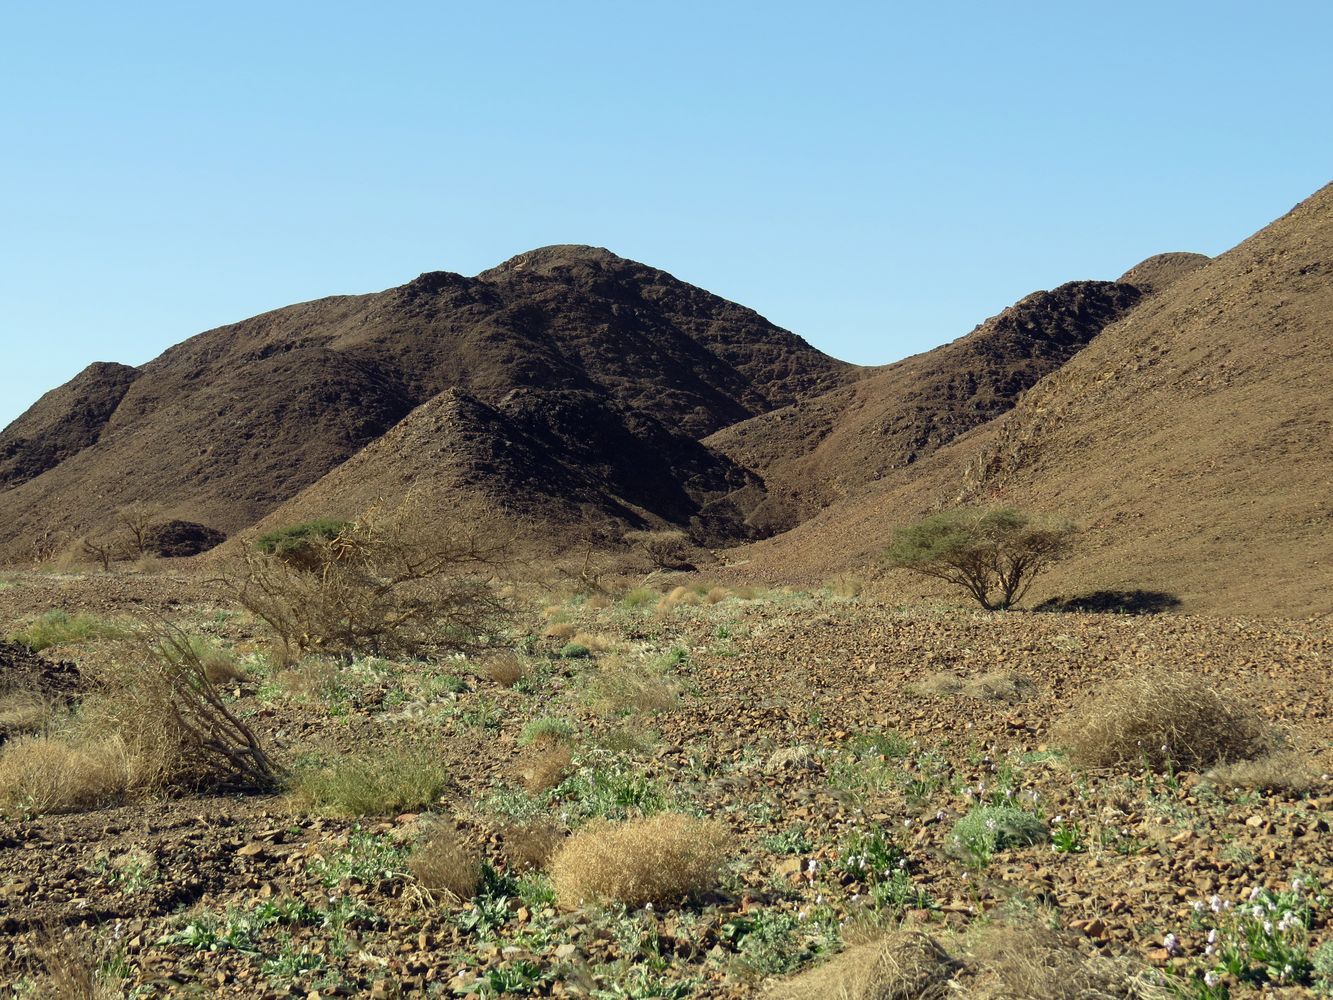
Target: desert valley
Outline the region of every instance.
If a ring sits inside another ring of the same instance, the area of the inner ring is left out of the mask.
[[[1116,278],[1070,274],[934,349],[879,368],[843,363],[749,309],[602,248],[560,244],[522,253],[473,277],[435,270],[386,291],[303,302],[189,337],[140,367],[98,359],[0,432],[0,981],[13,997],[491,997],[1076,1000],[1333,996],[1333,184],[1222,255],[1160,252]]]

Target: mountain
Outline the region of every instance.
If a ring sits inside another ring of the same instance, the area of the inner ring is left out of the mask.
[[[751,517],[773,530],[784,530],[828,506],[845,500],[894,470],[910,466],[960,435],[1010,409],[1025,390],[1079,352],[1107,325],[1127,313],[1143,297],[1140,289],[1126,282],[1079,281],[1029,295],[954,342],[881,369],[856,382],[730,426],[705,439],[706,445],[763,475],[768,497]]]
[[[1333,398],[1328,373],[1333,370],[1333,189],[1331,184],[1237,247],[1202,266],[1153,268],[1164,286],[1027,392],[1010,412],[962,436],[907,470],[894,470],[863,496],[827,510],[780,538],[735,553],[753,574],[818,576],[873,563],[895,527],[929,510],[960,504],[1009,504],[1071,515],[1084,530],[1078,553],[1039,584],[1045,594],[1069,597],[1096,591],[1148,590],[1171,595],[1189,610],[1301,615],[1333,611]],[[889,586],[913,586],[895,573]]]
[[[0,555],[17,556],[33,532],[53,528],[71,535],[108,530],[117,506],[148,501],[168,514],[229,532],[250,525],[309,487],[422,407],[423,424],[449,413],[454,439],[485,450],[488,434],[522,444],[496,464],[498,493],[519,491],[530,507],[572,484],[548,472],[554,464],[579,479],[579,506],[606,511],[629,503],[639,508],[629,523],[662,521],[693,526],[703,541],[735,540],[750,531],[726,497],[753,492],[754,476],[696,440],[722,427],[843,384],[859,375],[856,368],[828,357],[753,312],[657,270],[590,246],[557,246],[531,251],[472,278],[436,271],[379,294],[327,298],[284,308],[189,338],[139,369],[101,364],[44,398],[0,435]],[[420,449],[402,457],[409,472],[426,460]],[[586,459],[598,451],[603,469]]]

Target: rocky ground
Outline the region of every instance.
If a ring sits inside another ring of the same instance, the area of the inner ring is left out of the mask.
[[[1333,634],[1328,622],[1063,613],[986,614],[948,606],[895,607],[850,593],[711,589],[553,598],[519,627],[517,671],[481,657],[418,663],[381,660],[273,662],[257,624],[216,599],[205,584],[163,576],[71,577],[15,574],[0,581],[0,634],[15,633],[53,609],[122,627],[159,615],[206,639],[239,667],[227,697],[290,771],[290,793],[265,796],[166,792],[68,816],[10,813],[0,824],[0,979],[18,997],[40,987],[54,950],[84,947],[115,992],[136,996],[431,996],[750,997],[887,928],[918,927],[960,951],[984,927],[1048,927],[1079,956],[1121,955],[1171,976],[1180,997],[1311,996],[1333,985],[1333,902],[1333,727],[1330,723]],[[1254,707],[1309,778],[1280,790],[1177,769],[1081,771],[1069,764],[1057,722],[1109,680],[1144,672],[1193,677]],[[597,818],[619,820],[666,810],[720,819],[731,836],[720,884],[689,902],[653,908],[559,906],[543,867],[553,841]],[[459,901],[426,891],[411,869],[414,844],[443,822],[486,857],[487,875],[475,897]],[[314,780],[349,760],[395,762],[430,787],[429,801],[367,814]],[[92,673],[117,640],[97,629],[44,653]]]

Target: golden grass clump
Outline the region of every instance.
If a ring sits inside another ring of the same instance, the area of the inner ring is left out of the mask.
[[[670,903],[717,888],[733,837],[722,823],[674,813],[660,813],[646,818],[616,823],[593,821],[572,835],[557,852],[550,866],[557,901],[570,909],[590,902],[620,902],[632,906]]]
[[[537,794],[558,786],[572,770],[573,758],[571,751],[566,745],[556,744],[536,748],[519,762],[518,774],[524,788],[531,794]]]
[[[476,892],[482,877],[481,863],[478,854],[463,842],[456,831],[442,826],[434,829],[411,851],[407,867],[419,885],[433,895],[441,895],[456,901],[470,899]]]
[[[1106,768],[1123,765],[1196,769],[1262,756],[1270,747],[1270,736],[1258,715],[1247,706],[1219,693],[1209,679],[1193,675],[1163,671],[1132,676],[1114,683],[1086,699],[1056,725],[1055,740],[1068,749],[1072,763],[1082,768]]]
[[[545,870],[567,836],[563,831],[547,820],[536,820],[532,822],[505,827],[501,832],[503,857],[510,868],[516,871]]]
[[[569,622],[558,621],[550,624],[545,628],[542,634],[546,638],[554,640],[570,640],[578,631],[577,626]]]
[[[777,985],[766,994],[772,1000],[941,1000],[954,995],[949,985],[959,965],[935,939],[925,933],[900,930],[850,948],[828,962]]]
[[[1309,792],[1320,784],[1320,773],[1313,761],[1304,755],[1290,751],[1277,751],[1254,759],[1240,761],[1215,767],[1206,773],[1205,780],[1214,786],[1271,792],[1280,794],[1299,795]]]
[[[131,769],[123,745],[113,739],[79,746],[59,737],[36,736],[16,739],[6,744],[0,752],[0,812],[34,814],[79,812],[116,802],[126,794],[131,784]]]
[[[487,678],[507,688],[513,687],[527,675],[527,667],[520,657],[514,651],[506,650],[490,654],[482,661],[481,670]]]
[[[572,644],[583,646],[593,653],[605,653],[613,647],[613,641],[603,635],[579,631],[571,639]]]

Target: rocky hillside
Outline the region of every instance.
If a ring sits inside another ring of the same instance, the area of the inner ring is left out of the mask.
[[[55,529],[70,537],[106,530],[117,506],[136,501],[153,503],[169,514],[230,532],[251,524],[311,485],[443,392],[455,393],[423,414],[423,422],[450,408],[459,434],[475,441],[491,433],[525,443],[493,463],[504,477],[492,485],[539,507],[542,496],[558,497],[572,474],[597,508],[616,507],[622,494],[654,518],[680,524],[699,523],[709,541],[734,540],[749,531],[741,518],[717,520],[699,514],[752,479],[729,460],[698,445],[696,439],[735,422],[843,384],[857,373],[755,313],[658,271],[595,248],[558,245],[527,253],[472,278],[438,271],[382,293],[330,298],[292,306],[192,337],[139,369],[99,365],[45,398],[0,436],[0,555],[19,556],[35,531]],[[425,458],[420,449],[398,456],[413,469]],[[599,447],[614,449],[598,457],[609,478],[587,456]],[[635,469],[651,470],[642,483],[629,482]]]
[[[1333,186],[1328,186],[1234,249],[1201,267],[1189,268],[1029,391],[1011,412],[957,440],[909,470],[888,476],[866,496],[826,512],[780,539],[745,551],[752,571],[820,576],[851,565],[870,566],[895,525],[926,511],[958,503],[1009,503],[1071,515],[1085,530],[1078,556],[1051,574],[1043,590],[1068,597],[1087,591],[1147,589],[1176,597],[1185,608],[1283,614],[1328,613],[1333,586],[1333,398],[1327,373],[1333,369]]]
[[[769,496],[754,517],[773,530],[785,530],[830,505],[851,498],[892,471],[910,466],[960,435],[1008,411],[1028,388],[1070,359],[1111,322],[1126,314],[1142,297],[1140,289],[1126,282],[1079,281],[1031,294],[956,341],[886,367],[857,382],[728,427],[706,439],[705,444],[762,475]]]

